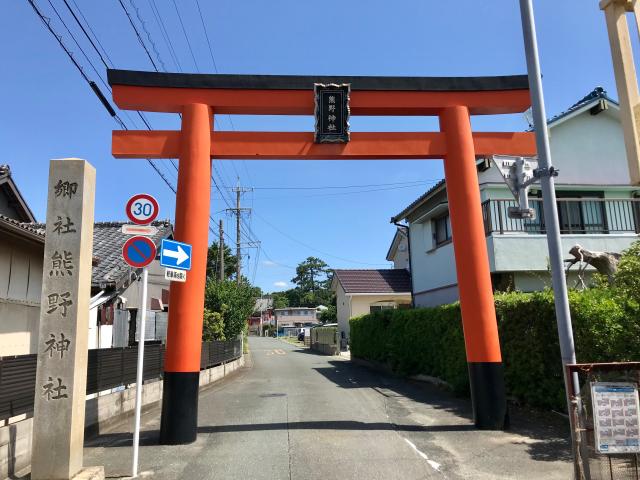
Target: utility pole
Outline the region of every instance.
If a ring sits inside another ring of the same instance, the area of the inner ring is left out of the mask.
[[[237,263],[236,268],[236,281],[239,286],[241,282],[241,265],[242,261],[241,256],[241,217],[243,212],[250,212],[251,208],[241,208],[241,195],[246,192],[252,191],[252,188],[245,188],[240,186],[239,181],[237,186],[231,190],[236,193],[236,207],[226,209],[227,212],[232,212],[236,217],[236,259]]]
[[[219,272],[219,281],[223,281],[225,278],[224,250],[225,249],[224,238],[223,220],[221,218],[219,221],[219,241],[218,245],[219,251],[219,266],[218,264]]]

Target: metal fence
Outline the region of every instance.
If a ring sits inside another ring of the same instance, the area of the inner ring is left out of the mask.
[[[561,234],[598,234],[621,233],[640,233],[640,199],[565,198],[558,198],[557,205]],[[535,219],[513,219],[508,217],[508,208],[518,206],[514,200],[487,200],[482,203],[482,209],[486,236],[496,232],[500,234],[516,232],[540,234],[546,233],[544,214],[541,199],[529,198],[530,207],[536,212]]]
[[[33,411],[37,355],[31,354],[8,357],[0,357],[0,420]],[[86,393],[90,394],[135,383],[138,348],[134,347],[98,349],[88,350],[87,382]],[[242,341],[238,340],[202,342],[201,369],[209,368],[239,358],[242,354]],[[144,380],[148,380],[162,377],[164,361],[165,346],[158,343],[154,344],[146,343],[144,351],[145,355],[143,376]]]
[[[593,413],[592,391],[591,386],[592,382],[621,382],[633,384],[637,390],[640,380],[640,362],[630,362],[628,363],[599,363],[567,365],[567,372],[572,384],[572,392],[576,383],[581,387],[579,395],[570,395],[571,413],[575,426],[573,437],[577,445],[577,458],[574,458],[577,478],[587,480],[640,480],[640,459],[638,453],[622,453],[608,454],[597,452]]]

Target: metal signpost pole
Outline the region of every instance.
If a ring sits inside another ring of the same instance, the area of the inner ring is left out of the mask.
[[[553,175],[554,171],[552,167],[544,101],[532,4],[532,0],[520,0],[520,7],[527,66],[532,102],[532,108],[538,156],[538,170],[535,175],[540,178],[543,201],[545,224],[552,278],[557,325],[563,368],[568,411],[572,436],[575,472],[576,478],[580,478],[577,456],[578,451],[574,436],[575,427],[569,396],[579,394],[578,381],[571,382],[567,375],[565,365],[576,361],[573,335],[562,252],[561,240]],[[572,382],[576,391],[570,392]]]
[[[141,312],[139,327],[138,355],[137,366],[136,389],[135,422],[133,444],[133,460],[132,477],[137,477],[138,471],[139,438],[140,434],[140,422],[142,398],[143,370],[145,335],[147,307],[147,297],[148,269],[144,267],[142,277]]]

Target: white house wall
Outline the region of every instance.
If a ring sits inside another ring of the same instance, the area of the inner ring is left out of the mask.
[[[494,235],[493,239],[495,263],[492,271],[499,272],[532,271],[548,271],[549,267],[546,235]],[[606,235],[562,235],[562,251],[566,257],[571,257],[568,253],[572,246],[578,244],[587,249],[595,251],[621,252],[630,246],[638,237],[634,235],[620,235],[608,234]]]
[[[421,292],[457,283],[452,242],[433,250],[432,223],[428,221],[424,223],[413,223],[410,228],[412,263],[412,282],[414,291],[417,295]]]
[[[584,185],[630,185],[630,180],[622,130],[614,107],[595,116],[586,111],[551,128],[551,148],[552,162],[560,168],[558,183]]]
[[[349,336],[349,329],[350,307],[350,298],[346,296],[343,288],[339,282],[337,282],[336,293],[337,319],[338,327],[341,337],[348,338]]]
[[[21,239],[8,235],[3,235],[0,239],[0,356],[36,353],[40,309],[42,274],[43,245]]]

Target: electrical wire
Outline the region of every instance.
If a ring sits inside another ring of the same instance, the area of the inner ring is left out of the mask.
[[[109,56],[106,50],[99,40],[97,36],[91,27],[90,23],[87,20],[79,6],[75,0],[72,0],[73,4],[83,20],[89,29],[95,40],[101,48],[104,55],[108,59],[110,64],[113,65],[114,63]]]
[[[251,187],[255,190],[310,190],[333,189],[363,188],[370,187],[376,187],[400,185],[417,184],[430,183],[439,181],[439,179],[425,179],[423,180],[419,180],[400,182],[373,184],[339,185],[317,186],[301,186],[297,187],[285,186],[273,186]],[[224,188],[230,188],[229,186]]]
[[[152,57],[141,36],[138,30],[122,0],[118,0],[118,2],[122,8],[128,19],[130,24],[133,29],[140,44],[144,50],[152,65],[156,72],[159,71],[157,66]]]
[[[197,61],[187,34],[182,18],[175,0],[173,0],[173,4],[180,24],[186,41],[194,63],[197,72],[199,73],[200,71]]]
[[[373,263],[365,262],[349,259],[331,254],[327,252],[323,251],[301,241],[293,237],[280,229],[271,223],[263,217],[254,211],[255,216],[274,230],[279,233],[286,238],[309,249],[317,252],[323,255],[330,257],[349,263],[364,265],[378,266],[381,265],[387,265],[387,263]]]
[[[134,0],[129,0],[130,3],[136,14],[137,18],[141,25],[143,30],[147,36],[147,38],[153,50],[158,61],[162,67],[162,71],[166,71],[166,66],[160,55],[159,51],[158,51],[155,43],[151,37],[151,35],[146,26],[146,22],[143,19],[140,13],[139,9],[134,2]]]
[[[154,0],[148,0],[148,3],[159,26],[162,35],[170,55],[178,71],[182,72],[182,68],[172,43],[164,22],[161,15],[159,10]]]

